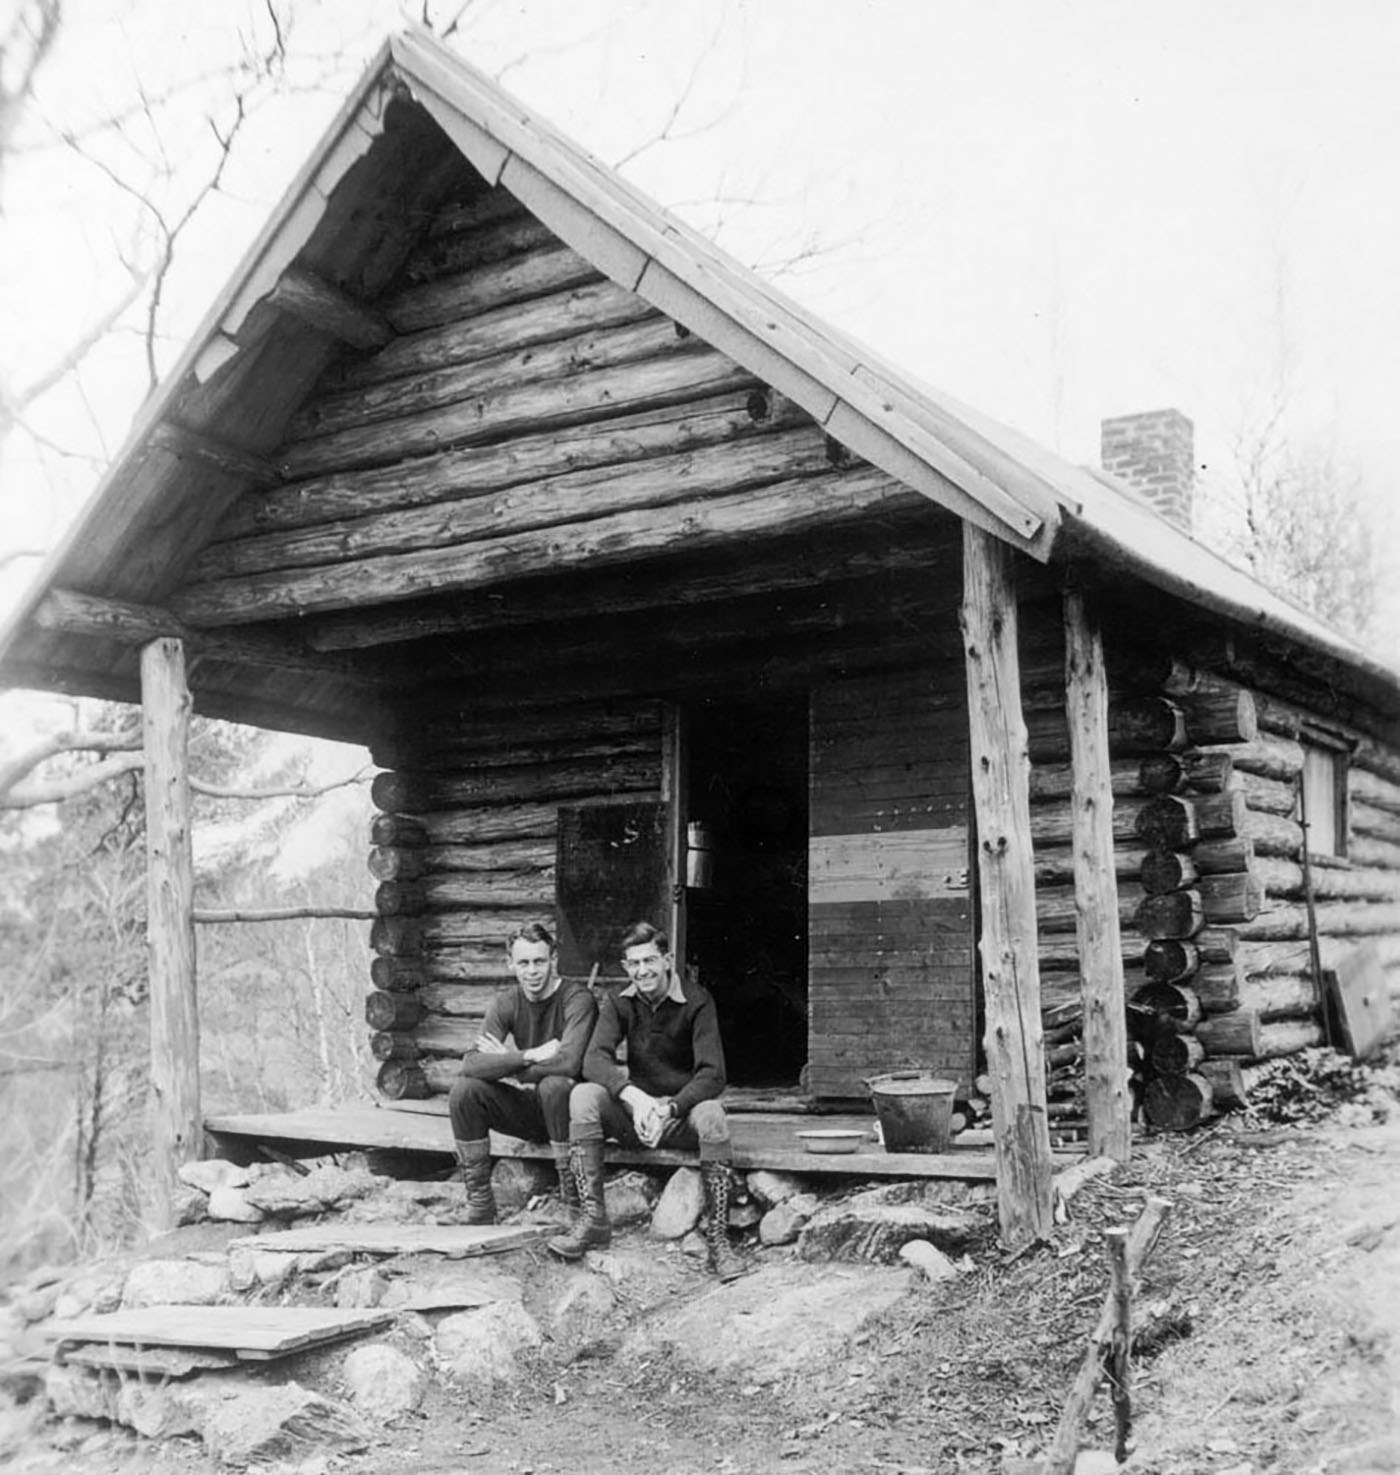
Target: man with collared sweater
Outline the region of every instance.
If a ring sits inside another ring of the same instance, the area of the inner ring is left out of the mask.
[[[673,966],[667,936],[649,923],[638,923],[622,940],[623,963],[631,981],[620,993],[604,997],[583,1065],[584,1079],[570,1094],[570,1151],[584,1211],[570,1232],[549,1242],[549,1249],[563,1259],[580,1259],[587,1249],[609,1245],[612,1236],[603,1193],[605,1140],[611,1139],[629,1147],[698,1149],[705,1200],[705,1230],[710,1266],[722,1280],[732,1280],[748,1269],[727,1239],[732,1152],[728,1121],[719,1099],[726,1085],[724,1056],[714,999],[701,985],[682,982]]]

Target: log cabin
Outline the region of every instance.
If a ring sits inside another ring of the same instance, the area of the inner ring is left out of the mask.
[[[4,682],[142,704],[146,718],[154,1084],[170,1158],[198,1151],[197,1033],[184,733],[189,711],[364,745],[379,766],[368,864],[377,884],[366,1014],[385,1099],[443,1094],[502,968],[502,938],[518,919],[554,916],[565,972],[611,983],[620,928],[644,915],[667,925],[686,969],[717,995],[734,1083],[850,1103],[874,1073],[916,1066],[990,1091],[1003,1233],[1020,1242],[1048,1224],[1048,1120],[1080,1103],[1093,1152],[1128,1153],[1130,1061],[1150,1064],[1149,1115],[1185,1126],[1239,1093],[1241,1065],[1324,1040],[1323,979],[1359,957],[1371,980],[1400,982],[1400,673],[1232,566],[1190,536],[1191,426],[1174,410],[1105,422],[1103,470],[1078,468],[894,368],[778,293],[526,110],[425,31],[392,39],[347,101],[0,638]]]

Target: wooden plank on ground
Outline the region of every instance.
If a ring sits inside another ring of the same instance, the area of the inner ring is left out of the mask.
[[[229,1246],[283,1253],[300,1253],[342,1251],[378,1255],[439,1254],[452,1260],[508,1252],[537,1242],[549,1232],[546,1227],[534,1226],[482,1225],[474,1226],[330,1223],[234,1239]]]
[[[393,1312],[300,1307],[167,1305],[84,1316],[55,1323],[39,1328],[47,1340],[59,1346],[68,1343],[95,1343],[141,1347],[188,1347],[229,1350],[241,1359],[266,1359],[376,1328],[392,1322]]]

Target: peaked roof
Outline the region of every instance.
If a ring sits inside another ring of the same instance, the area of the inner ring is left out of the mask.
[[[1069,464],[1033,442],[903,373],[786,298],[540,119],[423,29],[392,38],[373,61],[213,307],[175,368],[141,412],[120,454],[0,635],[0,659],[14,681],[28,671],[21,637],[40,598],[55,586],[156,604],[164,595],[158,561],[140,556],[150,528],[210,526],[189,492],[175,508],[170,483],[148,473],[147,464],[169,448],[173,421],[183,454],[201,458],[227,506],[230,480],[248,485],[285,424],[267,406],[231,411],[280,343],[265,314],[298,267],[321,267],[332,252],[373,254],[362,225],[357,244],[331,245],[325,220],[339,181],[383,152],[380,169],[409,168],[404,143],[397,164],[385,136],[385,116],[396,94],[406,90],[489,186],[502,185],[561,239],[613,281],[629,289],[801,406],[837,441],[907,485],[1042,562],[1087,555],[1242,626],[1294,642],[1349,669],[1369,695],[1400,711],[1400,673],[1165,522],[1130,491],[1098,473]],[[234,443],[252,452],[244,466],[200,442],[201,433],[223,430],[231,415],[238,422]],[[326,360],[302,348],[293,377],[307,390]]]

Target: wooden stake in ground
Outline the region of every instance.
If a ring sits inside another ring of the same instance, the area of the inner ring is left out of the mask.
[[[1149,1198],[1137,1220],[1125,1234],[1124,1258],[1126,1274],[1111,1287],[1090,1340],[1089,1349],[1074,1382],[1044,1468],[1044,1475],[1072,1475],[1082,1425],[1119,1334],[1124,1338],[1124,1365],[1120,1370],[1119,1386],[1125,1391],[1122,1418],[1127,1419],[1126,1391],[1128,1386],[1126,1368],[1130,1317],[1126,1307],[1120,1317],[1119,1302],[1130,1298],[1132,1282],[1150,1254],[1171,1210],[1167,1199]],[[1126,1441],[1127,1432],[1125,1424],[1120,1430],[1120,1441]],[[1119,1406],[1115,1401],[1115,1416],[1119,1418]],[[1112,1239],[1109,1254],[1116,1254]]]

